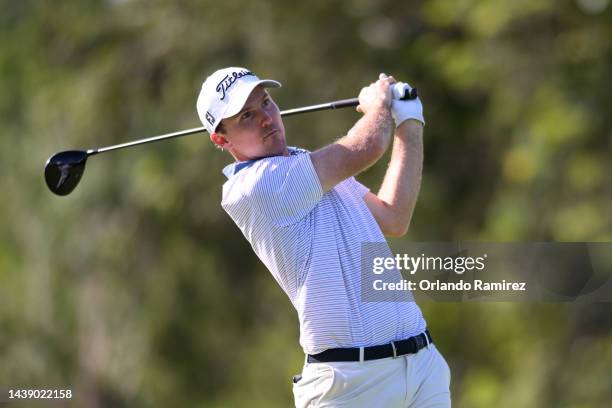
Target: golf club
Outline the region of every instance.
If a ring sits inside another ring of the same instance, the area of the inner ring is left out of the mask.
[[[199,127],[152,137],[110,146],[86,150],[73,150],[57,153],[49,158],[46,163],[44,173],[46,183],[49,189],[54,193],[61,196],[68,195],[75,189],[79,182],[85,169],[85,165],[88,157],[97,154],[120,149],[203,132],[207,130],[203,127]],[[309,106],[287,110],[279,112],[281,116],[288,116],[302,113],[341,108],[352,107],[359,105],[358,97]],[[415,99],[417,96],[416,88],[405,87],[404,94],[400,99]]]

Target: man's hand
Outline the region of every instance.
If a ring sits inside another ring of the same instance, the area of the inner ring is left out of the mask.
[[[397,128],[407,119],[414,119],[420,122],[424,125],[425,123],[423,115],[423,107],[421,102],[418,96],[416,99],[410,100],[404,100],[392,99],[391,112]]]
[[[390,85],[397,81],[391,76],[386,76],[383,72],[379,76],[379,80],[362,89],[359,95],[359,101],[360,103],[355,110],[364,114],[371,110],[383,109],[387,109],[391,107],[392,95]]]

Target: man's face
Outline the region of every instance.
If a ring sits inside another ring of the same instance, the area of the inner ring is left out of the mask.
[[[269,156],[288,155],[284,128],[278,108],[263,86],[257,86],[251,93],[242,110],[234,116],[222,120],[223,132],[213,133],[210,137],[215,144],[228,150],[237,161],[251,160]]]

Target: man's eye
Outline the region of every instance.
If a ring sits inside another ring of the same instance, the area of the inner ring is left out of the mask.
[[[264,99],[263,104],[264,107],[268,106],[269,104],[270,106],[270,99]]]
[[[247,112],[249,111],[246,112],[241,115],[241,119],[247,119],[251,116],[251,112]]]

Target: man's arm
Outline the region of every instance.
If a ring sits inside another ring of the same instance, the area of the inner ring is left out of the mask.
[[[392,236],[404,236],[408,230],[420,188],[423,163],[423,124],[416,120],[409,119],[401,123],[395,132],[391,159],[381,187],[377,195],[370,192],[365,195],[364,200],[385,235]]]
[[[396,81],[391,77],[385,77],[381,75],[380,79],[369,87],[363,88],[359,96],[360,105],[357,110],[365,114],[353,127],[346,136],[331,144],[313,152],[310,156],[324,192],[331,190],[338,183],[364,170],[375,163],[384,153],[388,147],[390,142],[393,124],[390,108],[391,102],[391,95],[389,85]]]

